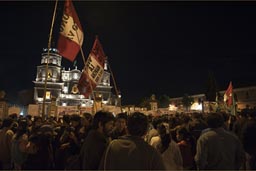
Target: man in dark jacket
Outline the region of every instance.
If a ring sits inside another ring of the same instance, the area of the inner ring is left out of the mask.
[[[92,128],[87,137],[86,137],[81,149],[80,154],[81,160],[82,170],[97,170],[99,166],[101,158],[108,144],[109,137],[112,131],[114,122],[114,117],[111,113],[107,112],[100,111],[95,114],[93,121]]]
[[[129,135],[121,137],[118,139],[112,141],[106,150],[102,158],[99,170],[165,170],[164,164],[160,155],[154,148],[144,141],[144,137],[147,131],[148,126],[148,122],[147,117],[143,113],[136,112],[128,117],[128,131]]]
[[[211,113],[207,118],[207,122],[209,129],[203,133],[199,138],[197,142],[197,150],[195,158],[196,163],[199,170],[239,170],[244,160],[244,153],[242,145],[239,139],[234,135],[228,131],[223,128],[224,121],[222,115],[215,113]]]

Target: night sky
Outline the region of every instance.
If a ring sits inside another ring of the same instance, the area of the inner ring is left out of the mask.
[[[220,91],[226,89],[230,81],[233,81],[234,88],[256,85],[256,72],[254,59],[256,55],[256,2],[197,2],[149,1],[133,2],[115,1],[111,2],[103,1],[90,2],[86,1],[73,1],[84,32],[84,40],[83,49],[87,58],[92,46],[95,36],[98,35],[115,77],[116,83],[122,94],[123,104],[136,104],[144,97],[148,97],[152,94],[161,95],[165,94],[171,97],[179,97],[186,93],[190,95],[204,93],[209,72],[213,73]],[[24,89],[33,89],[33,81],[36,77],[36,66],[40,65],[42,49],[47,47],[50,28],[55,1],[33,2],[13,2],[1,2],[0,7],[1,24],[0,29],[0,54],[1,58],[0,67],[0,88],[13,95],[17,92]],[[60,1],[58,5],[57,14],[53,31],[53,48],[58,39],[64,1]],[[61,64],[66,68],[73,68],[73,64],[64,58]],[[84,68],[80,53],[77,57],[78,70]]]

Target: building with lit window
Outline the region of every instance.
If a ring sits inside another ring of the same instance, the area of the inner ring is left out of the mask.
[[[37,73],[35,81],[33,81],[35,85],[34,88],[34,99],[36,104],[42,104],[43,102],[44,89],[46,88],[46,93],[45,104],[52,104],[53,101],[56,102],[56,106],[78,106],[91,107],[94,102],[93,96],[91,96],[87,99],[79,93],[78,86],[78,82],[80,78],[82,71],[78,70],[76,66],[72,71],[71,69],[65,70],[61,65],[62,56],[60,56],[57,49],[51,48],[48,55],[48,49],[43,49],[41,63],[41,65],[37,66]],[[104,73],[102,79],[94,91],[95,96],[96,100],[100,100],[103,104],[110,105],[115,105],[118,100],[112,93],[112,87],[110,84],[110,73],[107,66],[107,59],[104,68]],[[48,68],[46,74],[47,60],[48,62]],[[45,85],[45,79],[47,80]]]
[[[237,111],[239,111],[246,108],[251,109],[256,107],[256,86],[251,86],[247,87],[235,88],[233,89],[234,95],[234,97],[236,105]],[[208,102],[206,102],[206,99],[205,94],[195,94],[197,95],[193,95],[189,96],[192,97],[194,101],[195,102],[191,105],[190,110],[195,111],[203,111],[207,106]],[[170,98],[170,105],[169,110],[174,111],[183,110],[183,106],[182,101],[183,97],[178,97],[176,98]],[[224,90],[219,92],[219,98],[220,103],[224,103],[224,101],[223,97],[226,90]],[[204,107],[203,105],[204,103]]]

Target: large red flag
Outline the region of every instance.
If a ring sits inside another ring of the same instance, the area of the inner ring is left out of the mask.
[[[104,65],[106,57],[100,42],[98,38],[98,36],[97,35],[92,49],[87,60],[86,65],[82,73],[79,81],[78,86],[80,93],[84,95],[86,99],[87,98],[88,98],[90,94],[91,94],[93,90],[101,80],[104,72]]]
[[[64,9],[61,26],[60,28],[60,32],[57,49],[59,50],[60,55],[73,62],[77,55],[83,42],[83,37],[84,37],[81,25],[78,17],[74,7],[71,0],[66,0],[65,2]]]
[[[225,93],[224,96],[224,101],[227,105],[228,106],[234,105],[233,104],[233,91],[232,82],[230,82],[228,88]]]

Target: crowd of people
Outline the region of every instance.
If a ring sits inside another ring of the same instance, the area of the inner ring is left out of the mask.
[[[0,121],[0,169],[3,170],[199,170],[252,170],[256,169],[256,140],[255,136],[256,128],[256,119],[254,114],[241,113],[235,116],[224,113],[195,113],[157,116],[147,115],[139,112],[135,112],[130,114],[124,113],[120,113],[115,116],[111,113],[106,111],[99,111],[94,115],[85,112],[82,116],[76,114],[72,115],[63,115],[63,117],[57,119],[52,117],[45,119],[41,117],[32,117],[28,115],[24,117],[14,114],[7,117]]]

